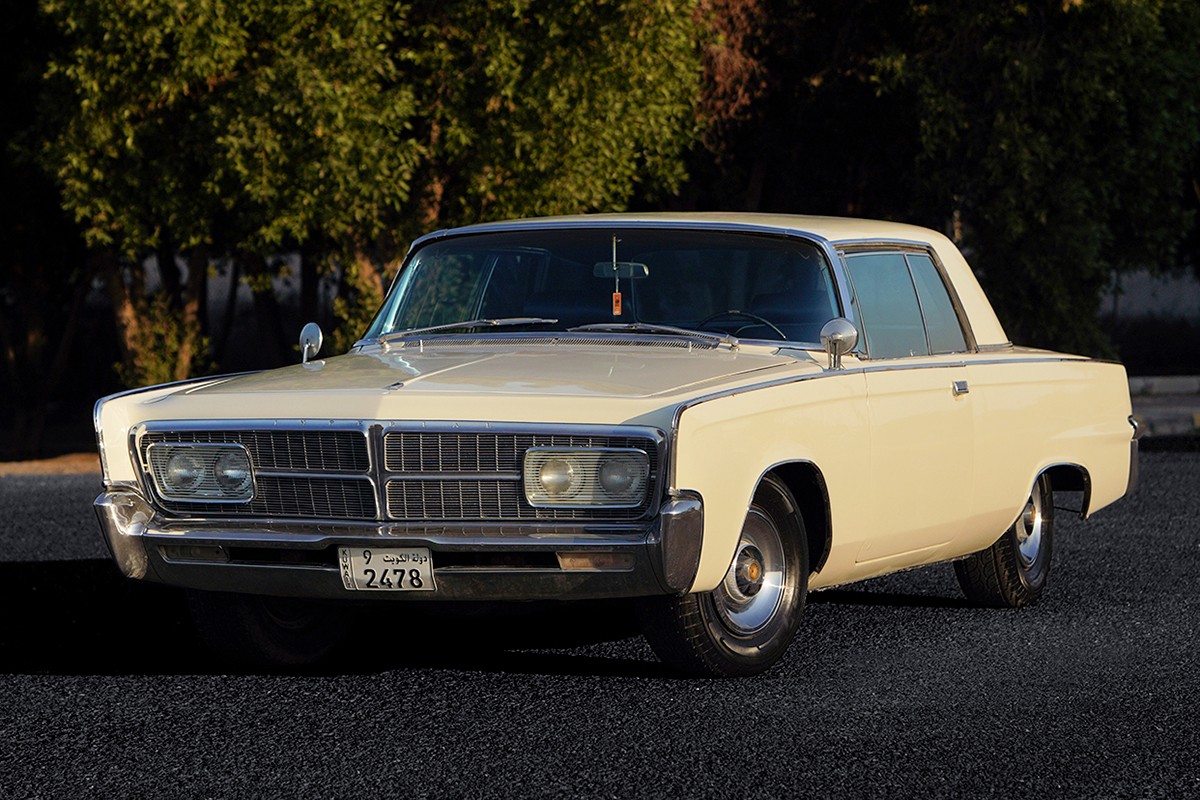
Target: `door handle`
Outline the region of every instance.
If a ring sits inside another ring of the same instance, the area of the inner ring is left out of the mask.
[[[952,386],[953,395],[957,397],[958,396],[969,393],[969,386],[967,380],[954,380]]]

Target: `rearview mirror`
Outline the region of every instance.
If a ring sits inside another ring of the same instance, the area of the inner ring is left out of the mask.
[[[598,278],[611,278],[638,279],[649,277],[649,269],[646,264],[634,262],[600,262],[595,264],[593,275]]]

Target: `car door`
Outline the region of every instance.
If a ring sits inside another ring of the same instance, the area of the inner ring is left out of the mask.
[[[967,371],[962,354],[968,346],[935,263],[926,252],[901,250],[887,251],[849,252],[845,257],[867,358],[864,362],[870,430],[870,449],[867,494],[871,508],[872,527],[856,559],[864,575],[928,561],[947,548],[971,513],[974,460],[974,427]]]

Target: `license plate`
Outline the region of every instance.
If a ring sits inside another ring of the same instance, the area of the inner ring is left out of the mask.
[[[339,567],[346,590],[375,591],[432,591],[436,590],[431,554],[428,548],[351,548],[341,547],[339,551]]]

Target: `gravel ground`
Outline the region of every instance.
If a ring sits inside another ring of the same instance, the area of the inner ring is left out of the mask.
[[[104,560],[90,508],[96,477],[0,477],[0,602],[7,612],[0,633],[0,797],[172,796],[487,796],[942,797],[1200,797],[1200,734],[1194,700],[1199,695],[1200,453],[1144,454],[1141,491],[1084,524],[1060,512],[1050,590],[1039,606],[1014,612],[971,608],[961,600],[950,567],[942,565],[812,595],[799,640],[777,669],[749,680],[701,681],[676,677],[656,663],[621,605],[545,606],[486,619],[415,613],[367,616],[351,629],[347,646],[320,669],[294,675],[227,669],[198,648],[177,591],[123,581]]]

